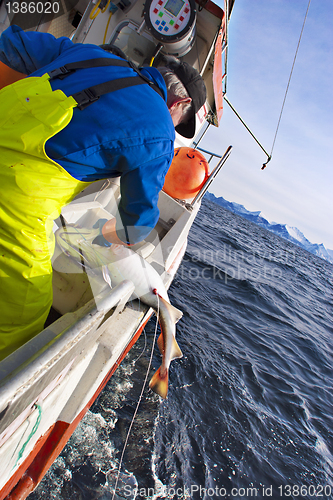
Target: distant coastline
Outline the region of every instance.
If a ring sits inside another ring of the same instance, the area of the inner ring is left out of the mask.
[[[242,205],[225,200],[223,197],[216,197],[213,193],[207,192],[204,198],[219,205],[233,213],[243,217],[248,220],[282,237],[303,248],[313,254],[333,264],[333,250],[329,250],[322,244],[313,244],[306,238],[300,230],[295,227],[292,227],[285,224],[271,223],[264,217],[260,211],[254,212],[249,211]]]

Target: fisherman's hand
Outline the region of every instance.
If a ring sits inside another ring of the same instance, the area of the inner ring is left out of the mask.
[[[91,243],[96,244],[102,247],[109,247],[113,244],[106,240],[102,233],[102,229],[106,222],[108,222],[108,219],[99,219],[93,226],[94,229],[99,229],[99,233],[94,239]]]
[[[114,217],[105,222],[101,229],[101,233],[104,238],[104,239],[113,244],[120,245],[129,246],[128,244],[119,239],[116,229],[116,218]]]

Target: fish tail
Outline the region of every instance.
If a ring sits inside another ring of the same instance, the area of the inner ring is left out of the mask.
[[[168,371],[166,368],[166,373],[162,378],[161,373],[161,366],[155,373],[152,378],[149,384],[150,389],[152,390],[159,395],[164,399],[166,399],[168,390]]]

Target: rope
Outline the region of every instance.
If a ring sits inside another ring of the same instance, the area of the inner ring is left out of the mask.
[[[113,14],[112,10],[109,15],[109,16],[106,27],[103,39],[103,44],[105,44],[108,30],[111,18]]]
[[[278,121],[276,130],[275,135],[273,141],[271,152],[269,156],[269,160],[265,163],[263,164],[262,169],[262,170],[266,167],[268,162],[271,159],[276,140],[277,135],[281,120],[289,88],[297,56],[302,36],[309,9],[311,1],[312,0],[309,0],[302,27],[295,54],[291,70],[284,97],[280,114]]]
[[[110,2],[110,0],[108,0],[108,1],[104,7],[105,8],[99,8],[100,3],[101,3],[101,0],[99,0],[96,4],[92,10],[90,14],[90,19],[92,20],[96,19],[99,14],[102,13],[106,12]],[[98,7],[99,9],[98,11]]]
[[[139,399],[132,418],[126,437],[121,455],[117,473],[112,499],[113,500],[115,499],[116,491],[119,480],[120,473],[124,456],[127,446],[130,434],[140,405],[148,378],[152,361],[156,339],[159,314],[159,298],[157,293],[157,298],[158,302],[156,323],[153,341],[148,366]]]
[[[34,405],[38,411],[38,416],[36,421],[27,439],[21,448],[18,454],[17,460],[16,461],[14,466],[15,468],[19,461],[22,457],[26,447],[29,442],[38,429],[41,419],[42,415],[42,411],[41,406],[37,403],[34,404]]]

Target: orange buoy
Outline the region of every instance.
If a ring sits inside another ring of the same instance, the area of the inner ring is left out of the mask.
[[[170,167],[166,175],[163,190],[171,197],[179,199],[190,199],[196,196],[206,181],[209,175],[209,166],[207,161],[203,155],[198,150],[187,147],[181,147],[174,150],[176,151]]]
[[[11,68],[0,61],[0,90],[6,86],[11,84],[21,79],[26,77],[27,75],[12,69]]]

